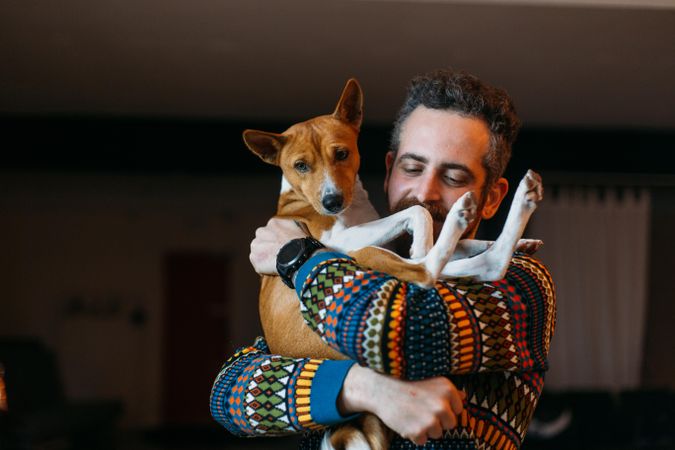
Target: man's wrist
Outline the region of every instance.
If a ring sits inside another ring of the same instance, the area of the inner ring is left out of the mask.
[[[300,274],[300,268],[303,266],[299,266],[292,274],[291,277],[290,277],[294,286],[297,286],[297,279],[299,272]],[[313,257],[318,254],[330,251],[330,250],[324,247],[315,250],[307,259],[308,262],[312,257]]]
[[[310,392],[310,406],[313,419],[317,424],[328,425],[341,422],[355,417],[355,414],[343,414],[338,407],[338,402],[344,381],[351,368],[356,365],[355,361],[349,360],[323,360],[318,366],[313,379]]]
[[[372,388],[376,381],[377,373],[370,369],[354,364],[348,372],[343,382],[342,388],[337,401],[338,410],[341,414],[346,415],[364,412],[368,412],[373,413],[375,408],[370,403]]]

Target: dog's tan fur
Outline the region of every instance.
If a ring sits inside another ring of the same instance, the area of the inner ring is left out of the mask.
[[[333,114],[314,118],[294,125],[281,134],[250,130],[244,131],[244,140],[248,147],[265,161],[280,167],[286,179],[294,189],[281,193],[278,203],[277,216],[293,220],[303,224],[312,236],[319,238],[323,232],[332,228],[336,221],[336,216],[323,214],[320,196],[321,179],[316,176],[302,176],[293,166],[300,159],[312,167],[312,174],[329,173],[334,181],[342,189],[345,204],[350,205],[360,162],[357,139],[361,122],[362,94],[356,80],[349,80]],[[298,307],[297,294],[283,284],[279,277],[263,276],[259,304],[260,317],[266,339],[272,352],[294,357],[345,359],[343,355],[330,348],[305,324]],[[427,283],[430,277],[423,265],[411,263],[388,251],[375,247],[368,247],[350,253],[362,266],[384,271],[406,281]],[[336,149],[347,150],[350,157],[343,161],[335,161]]]
[[[292,189],[280,195],[276,216],[294,220],[304,225],[312,236],[319,238],[323,232],[332,228],[337,218],[318,211],[323,211],[320,195],[322,179],[315,174],[329,173],[333,181],[342,190],[345,205],[351,204],[352,197],[360,162],[357,139],[361,123],[362,93],[356,80],[349,80],[333,114],[314,118],[294,125],[281,134],[249,130],[244,131],[244,141],[250,149],[268,163],[279,166]],[[297,293],[285,286],[279,277],[263,276],[259,302],[260,317],[266,339],[273,353],[293,357],[347,359],[344,355],[329,347],[304,322],[299,310]],[[374,247],[368,247],[349,253],[363,266],[389,273],[403,280],[428,284],[431,277],[423,265],[410,263],[391,252]],[[360,431],[348,425],[338,428],[331,437],[331,443],[336,449],[343,448],[357,433],[362,433],[373,450],[388,448],[390,432],[375,416],[364,416],[359,423]],[[301,160],[310,165],[315,176],[299,173],[294,164]],[[346,151],[350,154],[346,160],[336,160],[337,150]]]

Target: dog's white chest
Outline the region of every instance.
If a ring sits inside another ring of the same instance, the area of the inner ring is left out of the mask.
[[[360,242],[369,240],[368,236],[359,236],[359,230],[358,225],[372,222],[379,219],[379,215],[369,200],[368,194],[363,187],[359,178],[357,177],[354,188],[353,199],[351,205],[343,212],[336,217],[336,221],[331,228],[323,232],[319,240],[330,248],[341,251],[349,251],[362,246],[353,246],[349,244],[360,245]],[[349,237],[345,234],[345,230],[350,230]],[[362,232],[368,234],[367,229]]]

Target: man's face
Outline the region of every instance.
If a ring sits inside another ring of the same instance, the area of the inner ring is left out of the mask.
[[[464,116],[452,111],[430,109],[420,105],[406,118],[401,130],[399,151],[394,158],[393,152],[387,155],[387,177],[385,181],[385,190],[388,196],[390,210],[394,212],[416,204],[424,205],[431,213],[434,220],[434,233],[437,237],[447,213],[455,201],[467,191],[473,191],[479,203],[478,219],[468,228],[465,238],[473,236],[480,218],[492,217],[508,188],[505,178],[500,179],[498,189],[490,189],[483,197],[483,188],[487,174],[482,162],[489,147],[489,130],[483,120]]]

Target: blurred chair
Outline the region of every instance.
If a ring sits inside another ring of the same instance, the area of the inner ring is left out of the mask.
[[[0,410],[0,449],[38,449],[42,448],[57,449],[108,449],[116,447],[114,441],[116,424],[122,413],[121,402],[104,400],[83,402],[70,402],[65,397],[56,359],[53,353],[37,339],[25,338],[0,337],[0,363],[4,369],[4,382],[6,390],[6,411]]]
[[[612,392],[606,390],[564,391],[544,391],[536,410],[522,449],[527,450],[585,449],[604,450],[659,450],[671,450],[675,448],[675,392],[666,389],[656,390],[643,389]]]

